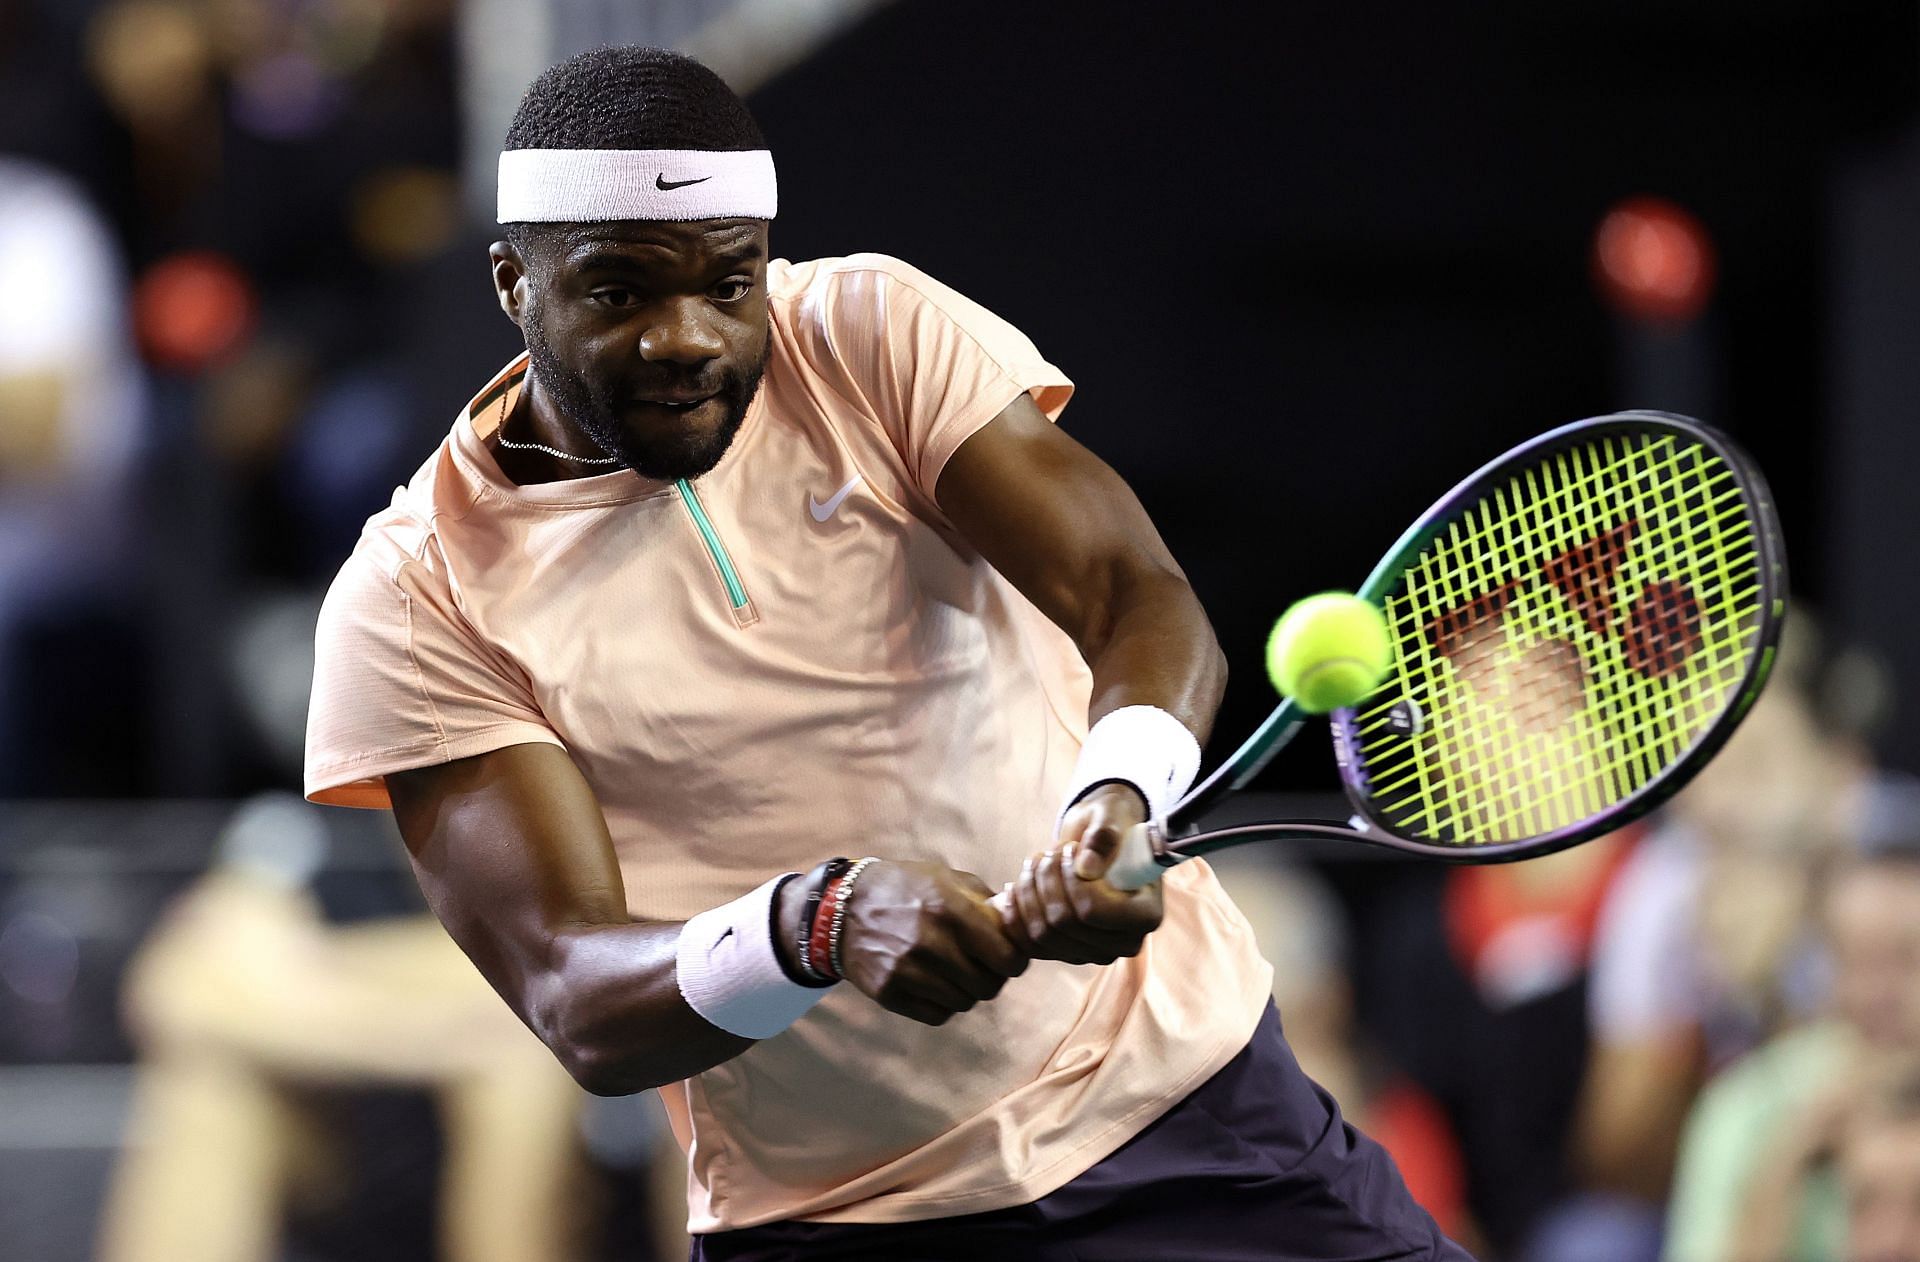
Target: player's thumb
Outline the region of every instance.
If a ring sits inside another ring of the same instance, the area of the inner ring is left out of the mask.
[[[1123,833],[1122,826],[1104,811],[1096,809],[1095,817],[1088,825],[1074,849],[1073,872],[1079,879],[1094,880],[1104,876],[1118,852]]]

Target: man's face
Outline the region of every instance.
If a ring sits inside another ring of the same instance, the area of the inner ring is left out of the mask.
[[[1838,1012],[1873,1045],[1888,1049],[1920,1049],[1920,865],[1901,863],[1872,863],[1851,865],[1837,874],[1827,896],[1825,909],[1835,968],[1834,997]]]
[[[525,332],[535,387],[562,419],[643,476],[663,481],[698,477],[716,466],[737,433],[764,371],[769,340],[766,284],[767,224],[759,219],[728,219],[682,223],[626,222],[587,225],[537,234],[508,306]],[[496,281],[503,276],[496,250]]]
[[[1876,1118],[1857,1121],[1842,1145],[1840,1164],[1848,1215],[1848,1262],[1920,1262],[1920,1119]]]

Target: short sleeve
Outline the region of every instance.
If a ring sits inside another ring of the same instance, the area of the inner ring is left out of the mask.
[[[407,557],[388,571],[364,541],[336,578],[323,605],[316,631],[316,654],[305,758],[305,792],[309,799],[322,804],[377,808],[390,806],[383,777],[388,773],[443,763],[515,744],[538,742],[562,745],[516,668],[474,634],[437,575],[422,561]]]
[[[829,346],[898,451],[919,491],[931,501],[940,472],[955,450],[1021,394],[1030,392],[1045,415],[1056,420],[1073,392],[1072,381],[1043,357],[1030,339],[1010,323],[910,265],[883,255],[855,255],[843,260],[826,281],[826,291],[814,308]]]
[[[1664,1037],[1699,1020],[1701,982],[1694,931],[1699,874],[1694,850],[1687,838],[1671,828],[1648,835],[1623,866],[1607,896],[1597,928],[1589,992],[1589,1018],[1597,1041],[1609,1044],[1626,1044]]]

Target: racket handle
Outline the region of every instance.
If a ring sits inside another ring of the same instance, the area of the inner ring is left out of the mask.
[[[1142,888],[1161,879],[1169,867],[1159,860],[1152,822],[1133,825],[1122,838],[1119,849],[1106,874],[1106,879],[1118,889],[1131,890]]]

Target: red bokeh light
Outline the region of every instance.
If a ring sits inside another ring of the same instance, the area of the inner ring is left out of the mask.
[[[1716,255],[1705,228],[1693,214],[1674,203],[1658,197],[1638,196],[1618,203],[1603,217],[1595,236],[1594,261],[1597,282],[1606,300],[1624,315],[1637,320],[1666,323],[1687,322],[1701,315],[1711,297],[1716,274]]]
[[[241,345],[254,325],[256,302],[253,286],[244,272],[228,257],[208,250],[175,254],[150,266],[135,285],[133,315],[137,338],[149,361],[161,368],[187,373],[200,372]]]

